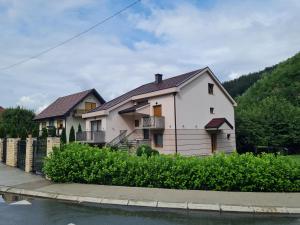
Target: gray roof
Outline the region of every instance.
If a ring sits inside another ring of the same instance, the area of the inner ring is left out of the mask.
[[[108,109],[122,102],[131,98],[131,97],[139,95],[153,92],[161,90],[180,86],[183,83],[190,79],[196,75],[200,72],[206,69],[207,67],[200,69],[169,78],[164,80],[162,80],[162,82],[158,84],[154,82],[148,83],[130,91],[98,107],[91,111],[89,112],[94,112]]]

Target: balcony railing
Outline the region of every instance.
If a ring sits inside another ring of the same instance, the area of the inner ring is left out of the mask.
[[[144,129],[164,129],[165,127],[165,119],[164,117],[160,117],[153,116],[149,117],[145,117],[141,119],[141,128]]]
[[[76,141],[90,143],[105,143],[105,132],[103,131],[84,131],[80,132],[77,132],[76,137]]]
[[[88,110],[84,109],[75,109],[73,112],[73,116],[76,117],[81,117],[83,113],[84,114],[88,112]]]

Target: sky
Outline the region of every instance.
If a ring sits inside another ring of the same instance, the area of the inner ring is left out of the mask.
[[[21,65],[5,70],[0,70],[0,105],[6,107],[22,106],[39,112],[58,97],[90,89],[95,88],[106,101],[110,100],[125,92],[145,83],[154,81],[154,73],[162,73],[165,78],[209,66],[221,81],[229,80],[250,72],[256,72],[290,57],[299,52],[300,40],[300,0],[248,0],[243,1],[233,0],[142,0],[141,2],[120,15],[82,36],[48,53]],[[51,1],[33,0],[0,0],[0,68],[7,66],[32,56],[63,41],[109,16],[135,0],[55,0]]]

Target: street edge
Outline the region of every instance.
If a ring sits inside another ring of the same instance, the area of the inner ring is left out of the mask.
[[[33,197],[45,198],[78,203],[91,203],[98,204],[117,205],[124,206],[147,207],[165,209],[178,209],[189,210],[204,211],[227,212],[249,213],[262,214],[300,214],[300,208],[276,207],[249,206],[228,205],[220,204],[204,204],[189,202],[173,203],[175,202],[149,201],[139,200],[113,199],[93,197],[83,196],[67,195],[63,194],[37,191],[15,188],[14,187],[0,186],[0,192],[3,193],[22,195]]]

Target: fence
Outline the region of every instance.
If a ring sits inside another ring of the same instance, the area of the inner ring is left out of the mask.
[[[1,151],[2,157],[1,158],[3,163],[6,163],[7,153],[7,140],[5,137],[2,141],[2,143],[0,141],[0,145],[1,144],[3,145],[1,146],[2,148],[2,153]]]
[[[30,136],[25,140],[21,140],[17,138],[0,139],[0,156],[1,161],[9,166],[13,166],[26,171],[27,172],[33,172],[37,174],[42,174],[43,161],[46,156],[52,152],[53,147],[60,147],[60,139],[55,137],[50,137],[46,139],[37,139]]]
[[[19,140],[17,146],[17,167],[23,170],[25,170],[25,166],[26,150],[26,140]]]

